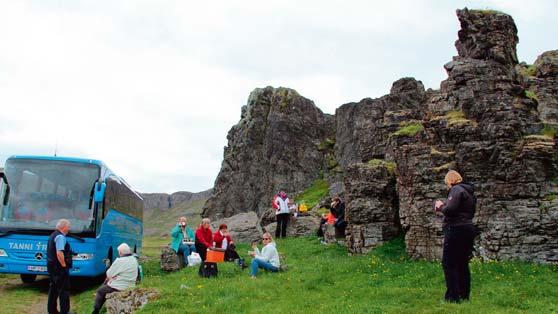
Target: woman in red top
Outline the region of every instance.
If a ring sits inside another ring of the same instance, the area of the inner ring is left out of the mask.
[[[213,247],[213,238],[212,231],[210,227],[210,218],[203,218],[200,227],[196,230],[195,235],[195,244],[196,250],[200,255],[202,261],[206,261],[206,253],[208,248]]]
[[[214,235],[215,247],[225,249],[225,260],[228,261],[240,260],[240,255],[236,252],[236,248],[228,231],[227,225],[222,223],[219,227],[219,230],[216,231]]]

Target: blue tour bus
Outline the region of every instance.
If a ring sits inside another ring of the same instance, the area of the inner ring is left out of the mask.
[[[98,160],[61,157],[27,156],[11,156],[6,162],[0,178],[0,273],[20,274],[22,282],[33,282],[37,275],[47,275],[46,264],[46,252],[48,236],[54,231],[57,221],[62,218],[68,219],[71,223],[68,239],[73,251],[73,267],[70,271],[71,276],[97,276],[103,274],[118,255],[117,246],[125,241],[136,254],[141,254],[143,227],[143,200],[125,181],[110,170],[103,162]]]

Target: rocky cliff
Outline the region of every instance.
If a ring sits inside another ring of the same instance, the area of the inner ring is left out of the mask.
[[[328,135],[333,133],[333,117],[324,114],[310,101],[291,89],[266,87],[262,89],[256,89],[250,94],[247,105],[243,107],[240,122],[230,130],[227,137],[228,141],[221,169],[215,182],[214,191],[204,207],[203,215],[214,219],[228,217],[244,212],[253,211],[260,214],[270,207],[272,195],[281,189],[291,192],[303,189],[319,178],[326,162],[326,155],[321,148]]]
[[[344,181],[348,223],[347,244],[351,253],[365,252],[400,233],[404,233],[408,253],[415,258],[437,259],[441,256],[442,235],[441,222],[433,213],[433,201],[445,198],[444,175],[450,168],[459,171],[466,180],[475,184],[478,203],[475,221],[480,233],[476,243],[477,254],[487,258],[558,262],[558,151],[556,138],[558,113],[558,51],[545,52],[531,65],[519,64],[516,52],[517,28],[509,15],[494,11],[462,9],[456,12],[461,26],[456,43],[457,56],[444,65],[448,75],[438,90],[425,90],[421,82],[411,78],[403,78],[394,83],[388,96],[341,105],[333,116],[323,114],[312,103],[292,90],[267,88],[254,90],[243,110],[241,120],[229,133],[222,169],[216,181],[214,193],[204,207],[204,216],[227,217],[242,212],[253,211],[260,215],[267,209],[272,195],[279,188],[292,192],[304,191],[316,178],[325,178],[332,184]]]

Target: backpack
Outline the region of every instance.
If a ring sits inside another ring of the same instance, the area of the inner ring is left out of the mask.
[[[272,208],[273,208],[277,210],[279,209],[279,205],[277,203],[277,198],[280,197],[276,194],[277,195],[274,195],[272,202]]]
[[[204,262],[200,265],[199,272],[199,276],[204,278],[217,277],[218,273],[217,263],[205,262]]]

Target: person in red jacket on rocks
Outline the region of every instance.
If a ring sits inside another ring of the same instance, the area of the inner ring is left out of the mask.
[[[210,218],[203,218],[201,224],[195,233],[195,244],[196,250],[199,254],[203,262],[206,260],[206,254],[208,248],[213,247],[213,236],[212,231],[210,227]]]

